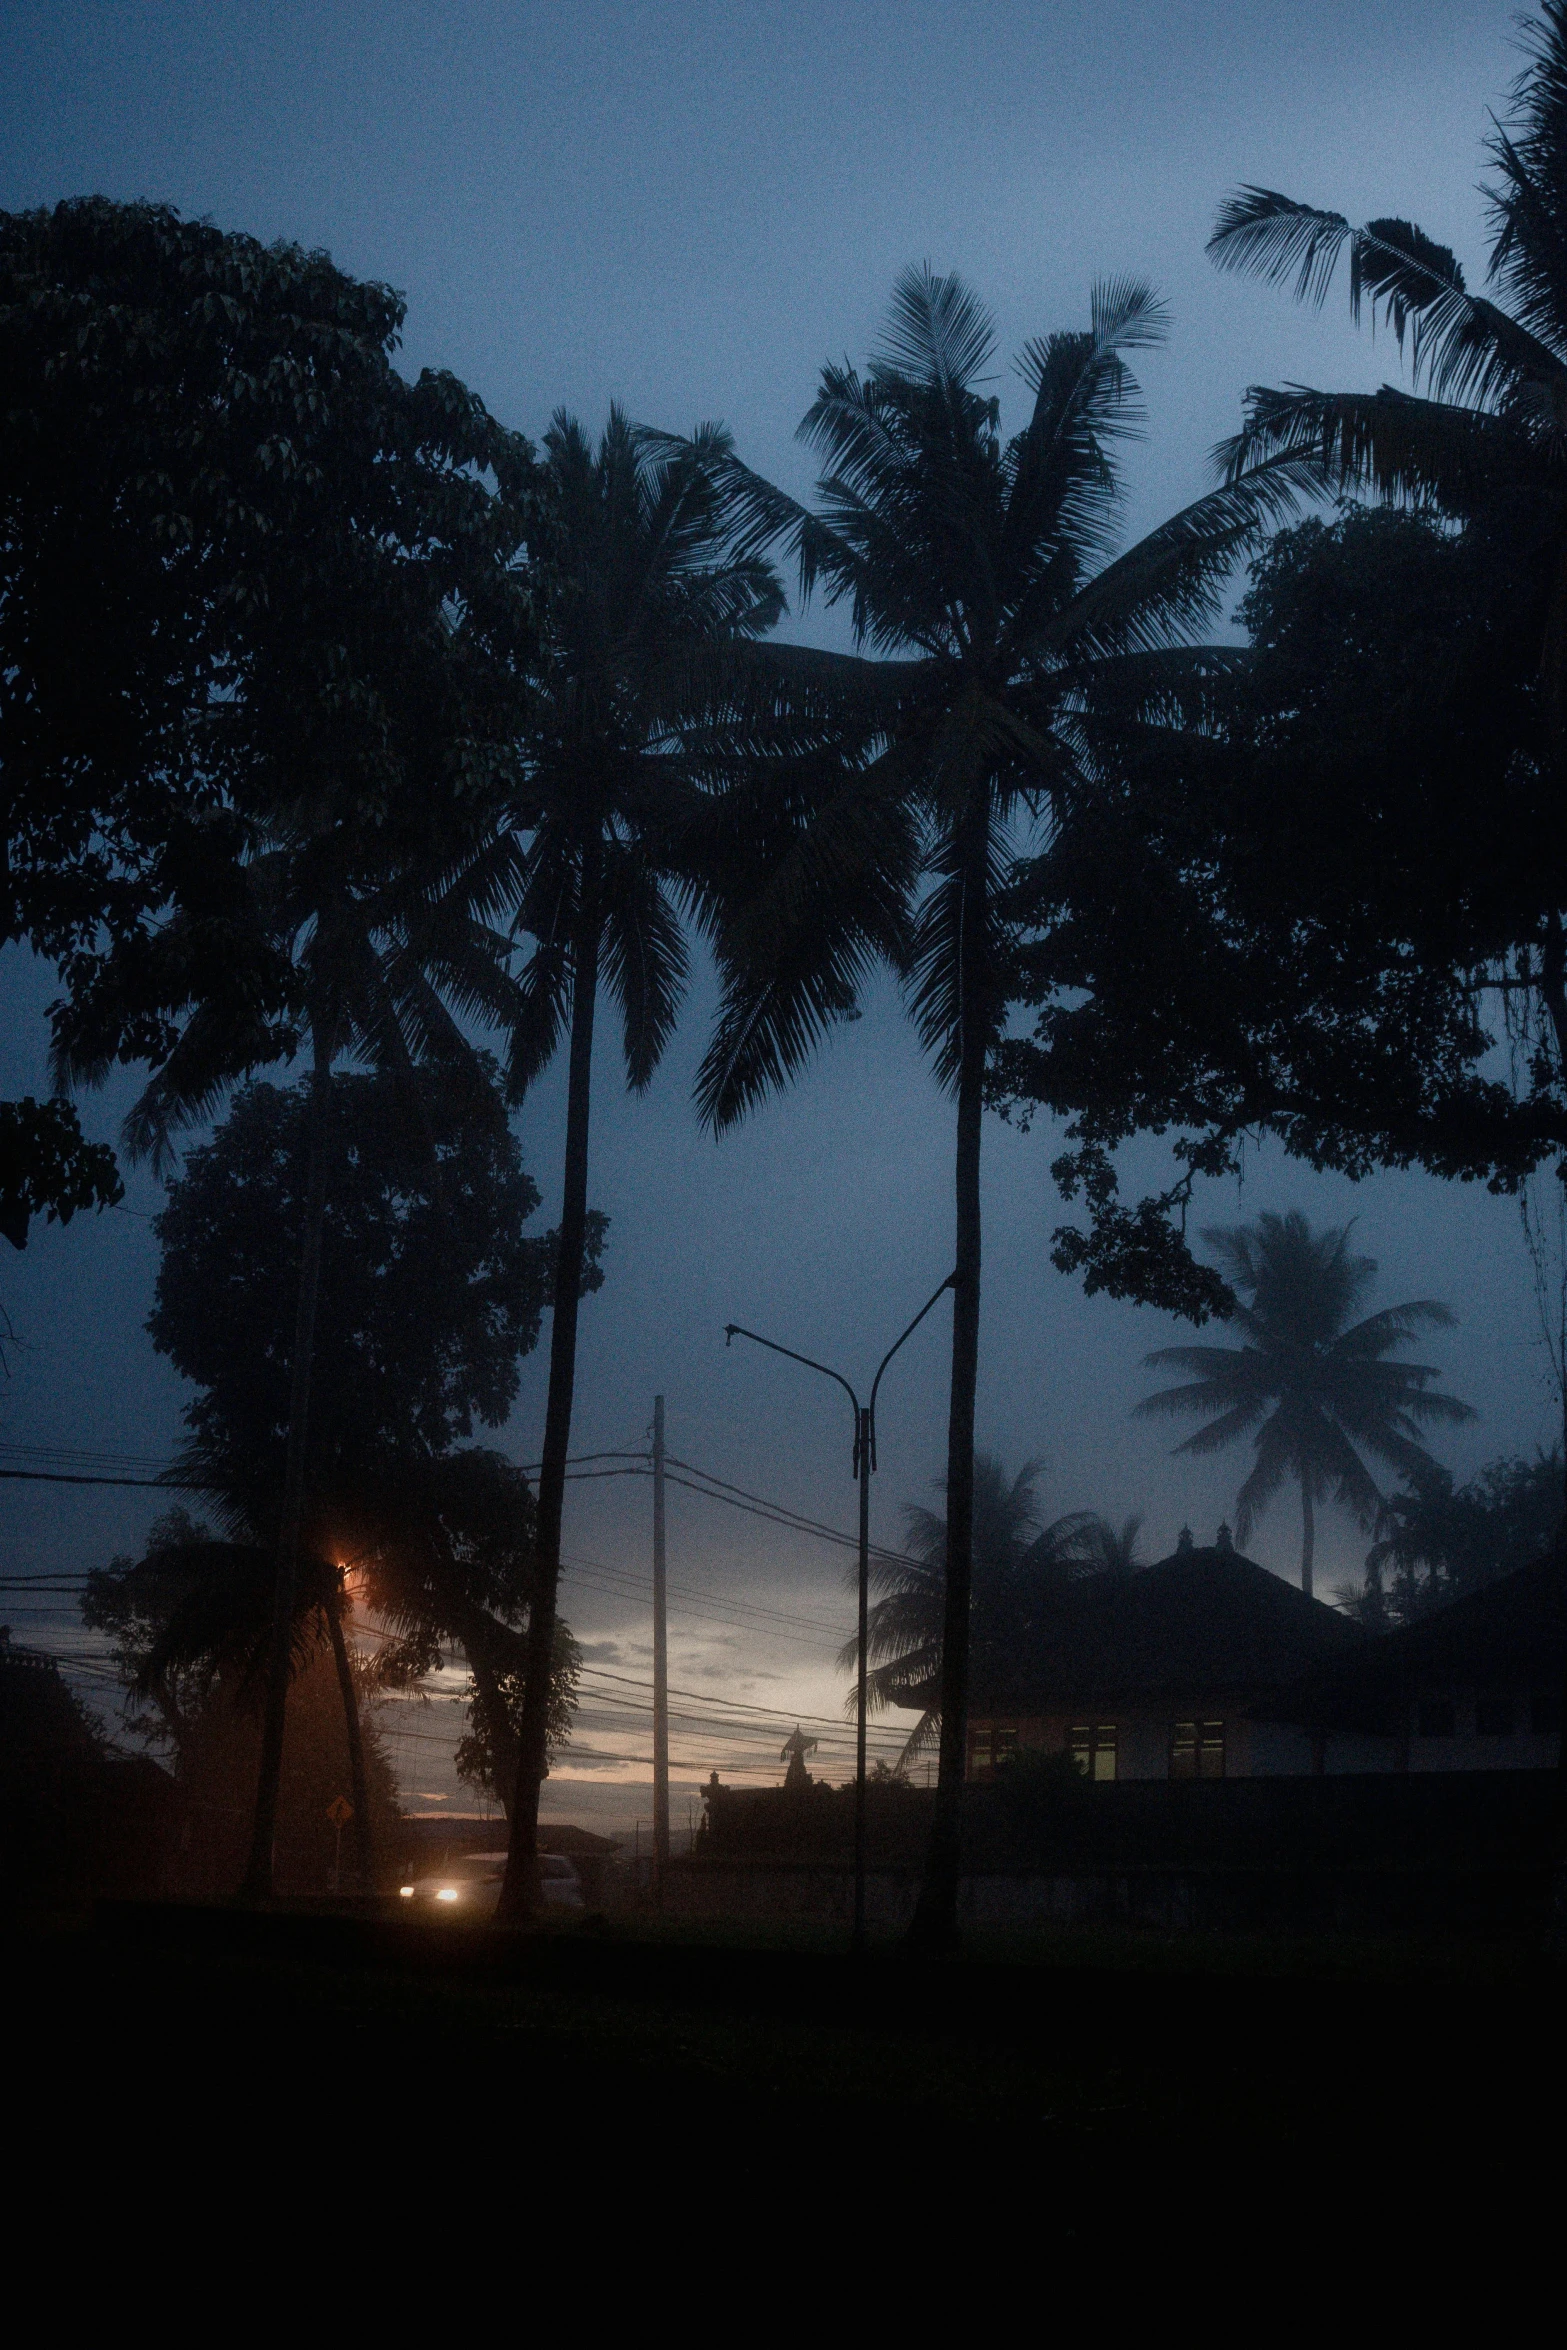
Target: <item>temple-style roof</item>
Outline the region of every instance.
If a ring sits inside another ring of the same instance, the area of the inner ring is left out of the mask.
[[[1254,1697],[1292,1684],[1319,1661],[1360,1650],[1366,1637],[1353,1622],[1222,1543],[1211,1547],[1184,1547],[1155,1566],[1122,1577],[1088,1576],[1065,1585],[1042,1607],[1027,1643],[1005,1656],[976,1649],[971,1709],[976,1715],[1041,1713],[1057,1706],[1136,1697]]]

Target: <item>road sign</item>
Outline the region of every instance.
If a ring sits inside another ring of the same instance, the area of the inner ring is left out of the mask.
[[[354,1815],[352,1804],[343,1795],[337,1795],[327,1807],[327,1815],[340,1830]]]

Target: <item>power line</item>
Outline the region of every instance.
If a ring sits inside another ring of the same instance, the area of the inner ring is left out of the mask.
[[[776,1625],[812,1636],[826,1634],[827,1639],[813,1638],[813,1644],[835,1653],[844,1636],[842,1629],[823,1618],[805,1616],[767,1607],[761,1603],[735,1599],[673,1583],[668,1586],[672,1598],[680,1600],[678,1612],[683,1620],[712,1623],[720,1628],[769,1631]],[[642,1578],[597,1562],[562,1560],[575,1583],[646,1604],[648,1595]],[[699,1600],[721,1612],[713,1614],[686,1602]]]
[[[92,1468],[0,1468],[0,1477],[33,1482],[134,1487],[149,1490],[215,1490],[207,1480],[177,1475],[170,1465],[151,1478],[124,1474],[131,1467],[155,1467],[146,1456],[0,1445],[0,1453],[16,1458],[93,1463]],[[793,1721],[829,1732],[823,1745],[847,1745],[853,1733],[842,1721],[682,1690],[671,1691],[702,1711],[677,1713],[683,1735],[752,1743],[776,1734],[775,1723]],[[765,1521],[854,1551],[856,1538],[670,1455],[674,1483]],[[682,1618],[753,1632],[806,1634],[816,1646],[825,1632],[837,1647],[836,1629],[821,1618],[802,1617],[755,1602],[674,1586],[681,1603],[700,1600],[719,1614],[682,1604]],[[641,1716],[653,1712],[651,1702],[618,1691],[651,1691],[651,1681],[585,1665],[584,1678],[614,1685],[611,1691],[589,1687],[579,1695],[579,1705]],[[567,1474],[574,1482],[651,1475],[647,1453],[611,1450],[570,1457]],[[599,1561],[562,1561],[591,1588],[593,1575],[612,1596],[645,1600],[642,1579]],[[68,1598],[87,1584],[86,1576],[0,1578],[0,1592]],[[105,1682],[119,1679],[112,1668],[65,1655],[61,1667]],[[451,1747],[453,1740],[388,1722],[387,1734]],[[576,1749],[582,1759],[639,1761],[634,1755],[594,1756],[589,1749]],[[879,1547],[875,1555],[889,1563],[920,1564]],[[372,1639],[392,1638],[384,1628],[365,1626]],[[521,1473],[537,1474],[536,1463]],[[35,1609],[30,1614],[65,1612]]]
[[[827,1725],[835,1729],[845,1729],[843,1718],[823,1717],[757,1705],[749,1701],[706,1697],[701,1693],[675,1689],[672,1685],[670,1694],[682,1696],[698,1704],[733,1707],[772,1720],[792,1722],[802,1725],[807,1722]],[[652,1683],[630,1676],[618,1674],[603,1668],[584,1666],[583,1671],[597,1679],[606,1679],[629,1687],[650,1688]]]
[[[149,1478],[122,1475],[88,1474],[41,1470],[31,1470],[0,1466],[0,1479],[80,1486],[129,1487],[169,1491],[190,1490],[208,1492],[220,1490],[209,1480],[165,1475]]]
[[[72,1448],[0,1445],[0,1454],[10,1458],[100,1463],[98,1470],[0,1467],[0,1478],[25,1481],[170,1490],[221,1491],[210,1479],[180,1473],[177,1463],[159,1467],[150,1456],[97,1452]],[[688,1472],[673,1481],[744,1512],[849,1549],[857,1549],[857,1537],[724,1480],[694,1464],[669,1456],[670,1466]],[[611,1450],[568,1457],[568,1481],[597,1481],[610,1478],[652,1476],[647,1453],[638,1451]],[[922,1563],[878,1545],[873,1553],[885,1562],[918,1566]],[[132,1466],[156,1469],[151,1478],[107,1472],[111,1463],[118,1473]],[[537,1475],[540,1464],[521,1464],[520,1474]],[[603,1469],[592,1465],[603,1462],[622,1462],[632,1466]]]
[[[704,1484],[690,1490],[705,1491],[715,1500],[733,1497],[732,1506],[750,1505],[755,1509],[840,1545],[858,1551],[858,1537],[830,1527],[793,1510],[789,1505],[777,1504],[717,1477],[703,1469],[668,1456],[668,1464],[704,1480]],[[920,1566],[923,1562],[873,1543],[870,1554],[889,1563]]]
[[[65,1446],[45,1446],[0,1442],[0,1457],[42,1462],[50,1461],[67,1465],[149,1469],[155,1471],[170,1465],[168,1456]]]

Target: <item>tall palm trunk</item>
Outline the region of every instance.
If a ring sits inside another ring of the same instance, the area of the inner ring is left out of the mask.
[[[1303,1545],[1302,1556],[1301,1585],[1304,1595],[1309,1598],[1313,1596],[1314,1539],[1314,1507],[1309,1474],[1302,1474]]]
[[[273,1891],[274,1847],[288,1685],[291,1669],[311,1377],[327,1182],[331,1108],[331,1077],[336,1025],[335,1013],[312,1019],[313,1069],[309,1124],[305,1222],[297,1299],[283,1500],[279,1532],[260,1759],[252,1838],[243,1894],[252,1899],[267,1899]]]
[[[956,1944],[969,1688],[973,1551],[974,1445],[979,1340],[982,1236],[980,1175],[984,1077],[989,1040],[984,964],[987,918],[988,810],[971,821],[965,855],[959,961],[960,1056],[955,1170],[956,1242],[946,1498],[946,1559],[938,1777],[925,1872],[908,1939],[912,1948],[928,1951],[948,1950]]]
[[[529,1615],[516,1792],[512,1805],[507,1870],[497,1915],[504,1921],[525,1919],[536,1906],[537,1825],[541,1784],[546,1773],[548,1708],[555,1641],[565,1474],[570,1439],[581,1284],[586,1230],[591,1068],[600,937],[600,858],[596,842],[584,857],[574,952],[563,1201],[554,1284],[548,1399],[538,1487],[535,1574]]]
[[[325,1611],[344,1715],[348,1750],[359,1890],[367,1895],[374,1891],[373,1839],[361,1720],[357,1695],[339,1608],[329,1606]]]

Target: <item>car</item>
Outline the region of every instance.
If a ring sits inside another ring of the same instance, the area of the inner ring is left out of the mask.
[[[399,1887],[400,1898],[421,1911],[427,1909],[456,1918],[489,1919],[495,1914],[507,1865],[507,1854],[503,1851],[451,1855],[437,1872],[414,1877]],[[541,1904],[546,1909],[570,1912],[585,1908],[580,1876],[568,1856],[544,1853],[537,1858]]]

